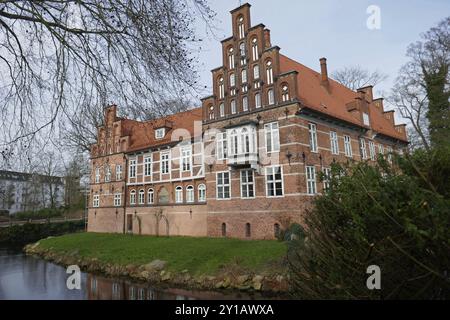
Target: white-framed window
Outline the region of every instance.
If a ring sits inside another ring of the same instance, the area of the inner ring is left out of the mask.
[[[250,134],[247,128],[242,128],[241,133],[241,153],[247,154],[245,153],[250,153]]]
[[[259,65],[254,65],[253,68],[253,76],[255,80],[258,80],[260,77],[260,70]]]
[[[258,46],[257,39],[255,38],[253,39],[252,40],[252,59],[253,61],[257,61],[259,59]]]
[[[130,159],[129,164],[129,178],[136,178],[136,159]]]
[[[393,149],[391,146],[388,146],[387,149],[387,158],[388,162],[392,163],[392,159]]]
[[[217,156],[218,160],[223,160],[227,158],[227,140],[226,133],[224,132],[222,133],[218,133],[217,136],[217,146],[216,144]]]
[[[364,125],[369,126],[370,126],[370,121],[369,116],[368,114],[364,112],[363,115],[363,121]]]
[[[230,173],[228,172],[218,172],[216,175],[217,187],[217,191],[216,189],[217,195],[217,199],[230,199],[231,195],[230,188]]]
[[[200,184],[198,187],[198,201],[201,202],[205,202],[206,200],[206,188],[205,184]]]
[[[345,135],[344,138],[344,146],[345,154],[347,157],[351,157],[353,156],[352,151],[351,140],[350,136]]]
[[[267,85],[269,85],[273,84],[273,73],[272,62],[270,61],[269,60],[266,64],[266,77]]]
[[[232,114],[236,114],[237,110],[236,109],[236,102],[237,101],[233,100],[231,102],[231,112]]]
[[[233,155],[237,155],[239,151],[238,148],[239,145],[238,140],[238,135],[236,130],[234,129],[233,129],[230,134],[230,154]]]
[[[122,179],[122,165],[116,165],[116,180],[119,181]]]
[[[379,154],[385,155],[384,154],[384,146],[381,144],[378,145]]]
[[[100,206],[100,196],[98,195],[93,195],[93,207],[97,208],[98,207]]]
[[[189,203],[193,203],[195,201],[194,194],[194,187],[191,185],[190,185],[186,187],[186,202]]]
[[[254,175],[253,170],[241,170],[240,172],[240,176],[241,198],[254,198],[255,196],[254,183]]]
[[[148,188],[147,195],[147,203],[150,204],[154,204],[154,190],[150,188],[149,190]]]
[[[224,103],[221,103],[219,106],[220,117],[224,117],[225,115],[225,107]]]
[[[213,120],[215,119],[214,106],[210,106],[209,111],[209,120]]]
[[[274,93],[273,89],[269,89],[267,92],[268,98],[268,105],[272,105],[275,104]]]
[[[289,87],[287,85],[283,85],[282,88],[282,101],[285,102],[290,100],[289,91]]]
[[[234,87],[236,84],[235,78],[235,74],[233,73],[232,72],[229,76],[230,87]]]
[[[100,183],[100,168],[97,167],[95,170],[95,183]]]
[[[224,82],[223,77],[220,77],[218,81],[219,93],[219,99],[223,99],[224,97],[225,90],[224,86]]]
[[[249,97],[245,96],[242,99],[242,105],[243,111],[248,111],[248,98]]]
[[[360,148],[361,158],[363,159],[367,159],[367,153],[365,140],[364,138],[360,138]]]
[[[282,167],[280,166],[274,166],[270,167],[266,167],[265,171],[266,175],[266,196],[269,197],[280,197],[284,195],[283,177],[282,172]]]
[[[317,193],[316,182],[316,174],[315,167],[313,166],[308,166],[306,167],[307,187],[307,194],[310,195],[314,195]]]
[[[376,157],[375,145],[373,141],[369,141],[369,147],[370,159],[373,161],[375,161]]]
[[[183,188],[181,186],[177,186],[175,190],[175,202],[178,203],[182,203],[183,201]]]
[[[331,153],[334,155],[339,155],[339,150],[338,137],[336,132],[332,131],[330,131],[330,139]]]
[[[260,108],[262,106],[261,103],[261,95],[260,93],[256,93],[255,96],[255,108]]]
[[[242,84],[246,84],[248,82],[247,75],[247,70],[245,69],[244,68],[241,72],[241,82]]]
[[[136,192],[135,190],[131,190],[130,193],[130,203],[131,205],[135,205],[136,203]]]
[[[160,157],[161,155],[161,161],[160,169],[162,174],[169,174],[170,170],[170,152],[161,152]]]
[[[317,128],[316,124],[310,123],[308,124],[309,132],[309,139],[311,152],[318,152],[317,133]]]
[[[155,138],[158,139],[163,139],[165,135],[165,128],[159,128],[155,130]]]
[[[110,182],[111,180],[111,167],[108,165],[106,165],[105,168],[105,176],[104,178],[105,182]]]
[[[234,49],[232,48],[230,48],[228,53],[229,61],[229,68],[230,70],[234,69],[235,65],[234,56]]]
[[[144,175],[147,176],[147,177],[152,175],[152,156],[150,155],[145,157],[144,158]]]
[[[243,17],[240,17],[238,20],[238,25],[239,39],[243,39],[245,36],[244,21]]]
[[[121,193],[115,193],[114,196],[114,206],[117,207],[121,206],[121,195],[122,197]]]
[[[330,186],[331,174],[331,168],[323,168],[323,187],[325,191],[329,190]]]
[[[141,205],[145,204],[145,192],[142,188],[140,191],[139,189],[138,203]]]
[[[266,143],[266,152],[269,153],[273,152],[277,152],[280,150],[279,129],[278,122],[274,122],[266,124],[265,123],[264,129],[265,127]]]
[[[190,171],[192,167],[192,151],[191,146],[187,147],[183,147],[181,151],[181,165],[182,171]]]

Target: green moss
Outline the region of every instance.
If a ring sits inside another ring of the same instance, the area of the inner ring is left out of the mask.
[[[286,253],[286,246],[283,242],[265,240],[255,241],[248,241],[236,239],[217,238],[161,237],[109,234],[82,233],[65,235],[60,237],[42,240],[40,246],[47,249],[51,248],[55,251],[69,253],[77,250],[80,256],[87,258],[96,258],[103,262],[124,265],[132,264],[139,265],[146,264],[156,259],[168,261],[168,270],[179,271],[186,269],[192,274],[204,274],[213,275],[222,268],[236,265],[251,272],[276,271],[269,269],[275,265],[281,266],[283,258]]]

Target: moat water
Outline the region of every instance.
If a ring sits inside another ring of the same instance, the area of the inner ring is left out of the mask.
[[[258,294],[252,295],[236,292],[238,293],[225,294],[220,292],[200,291],[193,291],[174,288],[157,288],[145,283],[136,283],[123,279],[115,279],[82,272],[81,277],[81,289],[68,290],[66,283],[70,274],[66,274],[66,268],[36,257],[28,256],[16,249],[0,248],[0,300],[194,300],[198,299],[207,300],[224,299],[229,300],[252,299],[265,299],[266,297]]]

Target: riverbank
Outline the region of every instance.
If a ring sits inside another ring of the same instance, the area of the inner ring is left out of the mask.
[[[289,289],[287,278],[287,265],[285,260],[286,250],[286,244],[278,241],[248,241],[235,239],[217,238],[159,237],[113,234],[80,233],[45,239],[25,247],[25,252],[65,266],[76,264],[83,270],[93,273],[99,273],[113,277],[124,277],[160,285],[175,286],[181,288],[205,290],[232,290],[253,291],[275,293],[287,293]]]

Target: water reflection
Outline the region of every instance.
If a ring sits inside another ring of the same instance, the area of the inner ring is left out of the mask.
[[[113,279],[85,273],[81,273],[81,290],[68,290],[66,284],[68,276],[65,268],[38,258],[27,256],[18,251],[0,248],[0,299],[35,300],[122,300],[182,300],[205,299],[211,300],[218,299],[236,300],[241,299],[265,299],[260,295],[249,295],[241,293],[224,294],[219,292],[196,291],[170,288],[155,288],[144,283],[136,283],[122,279]]]

